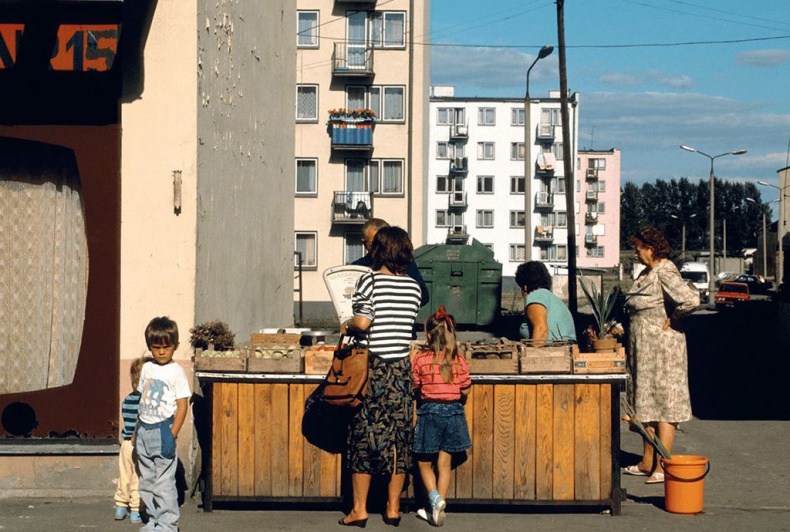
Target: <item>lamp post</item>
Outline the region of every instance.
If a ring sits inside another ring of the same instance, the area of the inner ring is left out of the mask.
[[[762,251],[762,273],[763,277],[767,277],[767,236],[766,215],[766,211],[764,207],[762,207]],[[754,204],[757,204],[756,200],[750,197],[746,197],[744,200]]]
[[[777,287],[783,282],[784,272],[783,247],[783,240],[786,221],[785,222],[784,200],[785,194],[784,190],[788,186],[781,187],[762,181],[758,181],[759,185],[771,187],[777,189],[779,192],[779,211],[780,211],[777,222],[777,235],[779,254],[778,272],[775,273]]]
[[[682,247],[681,258],[683,262],[685,262],[686,254],[686,223],[684,220],[682,223]],[[673,214],[669,216],[674,219],[681,219],[681,218]],[[688,218],[689,219],[696,217],[696,212],[695,214],[691,214]]]
[[[530,106],[529,83],[530,72],[538,61],[550,55],[553,51],[553,46],[546,45],[541,48],[536,57],[528,69],[526,75],[526,87],[524,113],[524,184],[525,206],[525,261],[532,261],[531,214],[531,184],[532,180],[531,151],[531,125]]]
[[[710,200],[709,227],[710,231],[709,238],[709,252],[710,256],[709,261],[709,306],[715,309],[715,284],[713,280],[715,271],[714,225],[715,223],[714,206],[715,204],[714,187],[715,182],[714,165],[714,159],[727,155],[738,155],[745,154],[748,150],[742,149],[723,153],[712,156],[696,149],[682,144],[680,148],[686,151],[698,153],[706,157],[710,160]]]

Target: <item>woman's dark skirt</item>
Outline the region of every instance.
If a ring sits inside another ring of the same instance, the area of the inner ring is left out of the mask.
[[[409,357],[386,362],[375,356],[370,356],[369,379],[366,401],[353,418],[350,425],[348,445],[348,463],[353,473],[364,473],[374,475],[400,473],[406,473],[412,466],[413,422],[413,384]]]

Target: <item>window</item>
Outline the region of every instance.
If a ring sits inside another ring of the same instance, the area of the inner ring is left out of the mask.
[[[510,211],[510,228],[525,228],[525,211]]]
[[[523,262],[525,259],[525,246],[522,244],[509,244],[509,260],[512,262]]]
[[[296,112],[296,117],[297,121],[307,121],[314,122],[318,120],[318,85],[297,85]]]
[[[511,176],[510,181],[511,185],[510,186],[510,190],[511,194],[523,194],[525,191],[525,182],[523,176]]]
[[[370,29],[371,35],[370,40],[374,47],[383,48],[400,48],[405,47],[405,12],[374,12],[371,17],[371,24]]]
[[[565,211],[561,211],[556,213],[556,218],[557,224],[556,222],[557,227],[564,228],[568,227],[567,226],[567,214]]]
[[[600,202],[596,203],[596,212],[598,212],[600,214],[605,214],[605,203],[603,202]]]
[[[380,194],[384,195],[403,194],[403,161],[382,160],[381,184],[381,188],[376,187],[376,190],[380,190]]]
[[[377,195],[399,195],[403,193],[403,160],[384,160],[380,159],[362,160],[356,160],[348,159],[346,163],[346,190],[357,191],[369,191]]]
[[[445,193],[449,192],[448,176],[437,176],[436,181],[436,189],[437,193]]]
[[[545,226],[555,226],[555,213],[541,213],[540,220],[540,225]]]
[[[369,190],[366,170],[368,165],[368,162],[364,160],[354,159],[345,160],[345,186],[344,190],[354,192],[365,192]]]
[[[541,260],[548,261],[567,261],[567,245],[552,245],[554,246],[542,247],[541,249],[540,256]]]
[[[436,228],[459,226],[463,226],[463,214],[459,213],[451,212],[447,210],[436,210]]]
[[[461,125],[465,124],[465,108],[437,108],[437,125],[453,125],[457,124]]]
[[[587,248],[587,257],[604,257],[604,246],[592,246]]]
[[[346,109],[363,109],[368,107],[367,103],[367,88],[363,86],[346,86]]]
[[[476,227],[481,228],[493,228],[494,224],[494,212],[491,210],[478,210],[476,214]]]
[[[495,108],[484,108],[480,107],[482,108],[478,108],[478,125],[491,126],[495,125]]]
[[[477,176],[477,193],[484,194],[490,194],[494,192],[494,176]]]
[[[591,168],[601,170],[606,170],[606,159],[600,158],[592,158],[588,160],[588,168]]]
[[[362,243],[362,234],[357,232],[350,232],[345,234],[344,241],[344,264],[351,264],[355,261],[363,257],[365,253],[364,247]]]
[[[567,259],[567,246],[565,245],[557,245],[556,248],[556,256],[558,261],[566,261]]]
[[[510,155],[511,160],[524,160],[525,154],[525,144],[522,142],[511,143],[511,157]]]
[[[381,117],[381,86],[372,86],[368,88],[368,108],[372,110],[376,115],[376,117]]]
[[[551,125],[558,126],[562,124],[561,117],[561,109],[541,109],[541,118],[540,123],[543,125]]]
[[[478,145],[477,156],[478,160],[494,160],[494,142],[479,142]]]
[[[525,126],[525,112],[524,108],[511,108],[511,125],[516,126]]]
[[[604,180],[599,180],[599,181],[592,183],[591,182],[592,189],[602,193],[606,191],[606,185]]]
[[[382,88],[384,93],[383,109],[380,115],[382,121],[404,121],[404,87],[400,86],[386,86]]]
[[[556,160],[559,161],[563,160],[564,155],[563,154],[563,143],[559,142],[558,143],[554,143],[552,146],[552,150]]]
[[[297,195],[315,195],[317,192],[317,159],[296,159],[296,186],[295,190]]]
[[[295,251],[301,253],[302,269],[315,269],[317,266],[317,232],[295,232]],[[294,255],[294,262],[295,268],[298,268],[298,256]]]
[[[319,48],[319,11],[297,11],[297,47],[302,48]]]
[[[560,194],[564,194],[566,189],[565,185],[566,181],[565,177],[553,177],[552,180],[552,188],[556,193]]]
[[[449,143],[445,141],[438,141],[437,144],[437,152],[436,159],[449,159],[450,157]]]

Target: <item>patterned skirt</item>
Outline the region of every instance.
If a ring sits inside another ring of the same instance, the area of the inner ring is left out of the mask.
[[[363,405],[351,420],[349,433],[347,457],[352,473],[364,473],[375,475],[407,472],[412,464],[413,426],[413,385],[410,359],[406,357],[392,361],[384,361],[375,356],[371,356],[369,364],[369,380],[366,399]]]

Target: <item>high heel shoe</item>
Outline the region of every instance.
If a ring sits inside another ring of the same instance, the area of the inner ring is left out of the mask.
[[[341,518],[338,522],[338,524],[343,526],[354,527],[365,528],[368,518],[346,522],[344,519],[346,518]]]
[[[398,527],[400,523],[401,519],[401,517],[400,516],[392,518],[385,515],[383,517],[383,522],[387,525]]]

